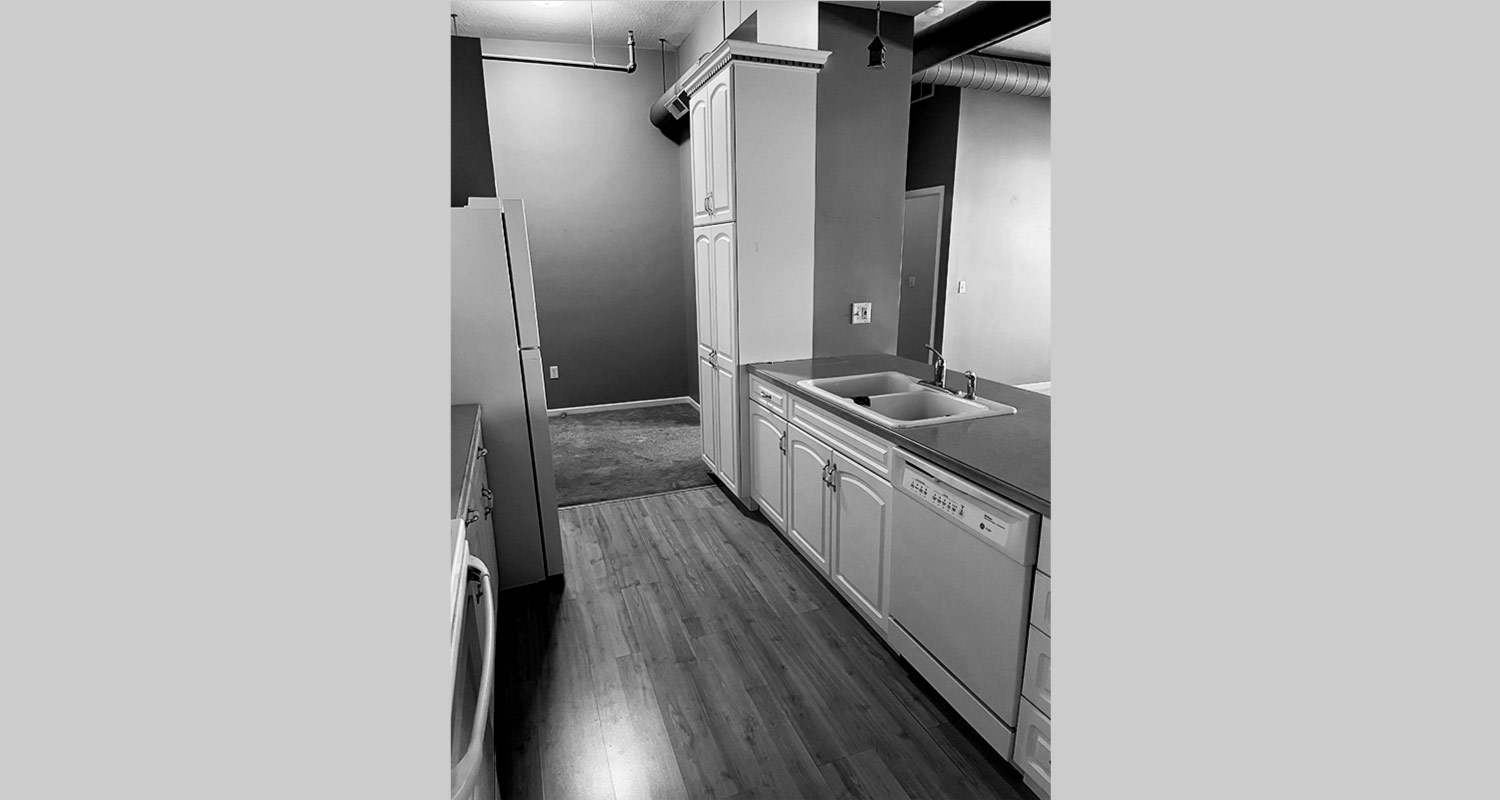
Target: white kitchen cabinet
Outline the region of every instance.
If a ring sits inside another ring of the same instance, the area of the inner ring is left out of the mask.
[[[1050,717],[1051,684],[1050,677],[1051,670],[1050,637],[1033,626],[1029,631],[1024,677],[1022,687],[1022,696],[1033,704],[1044,715]]]
[[[736,271],[732,224],[696,228],[694,235],[694,253],[696,282],[700,409],[704,461],[731,490],[738,490],[740,470],[738,372],[734,298]]]
[[[722,43],[687,71],[678,84],[689,96],[692,234],[696,286],[698,357],[712,367],[713,375],[700,363],[699,402],[704,427],[704,460],[737,499],[755,508],[750,420],[745,367],[752,363],[812,358],[813,282],[815,203],[816,79],[828,52],[734,40]]]
[[[693,173],[694,225],[715,224],[734,220],[734,170],[733,147],[734,105],[732,101],[733,70],[726,68],[715,75],[695,94],[691,102],[690,120],[691,162]]]
[[[1020,704],[1019,720],[1015,739],[1013,763],[1021,770],[1026,783],[1042,797],[1050,797],[1050,719],[1023,698]]]
[[[789,539],[815,569],[826,575],[830,573],[829,508],[831,495],[828,489],[827,475],[832,452],[828,446],[797,425],[790,425],[788,429],[786,531]]]
[[[883,632],[887,631],[893,490],[891,484],[835,449],[830,472],[831,525],[833,554],[831,575],[835,585],[874,626]]]
[[[716,370],[711,360],[700,357],[698,361],[700,394],[700,424],[702,457],[707,467],[713,472],[718,473],[718,459],[719,437],[717,422],[718,418],[718,405],[714,400],[717,390]]]
[[[725,368],[721,362],[715,364],[713,397],[716,410],[717,445],[716,450],[719,476],[731,491],[738,492],[740,471],[739,448],[739,407],[735,371],[731,368]]]
[[[787,422],[759,403],[750,403],[749,419],[751,451],[750,493],[762,513],[779,530],[786,531],[785,508],[787,469]]]

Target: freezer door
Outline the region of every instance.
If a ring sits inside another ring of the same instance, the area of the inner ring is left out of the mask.
[[[504,227],[509,263],[510,278],[514,300],[514,310],[520,349],[540,346],[530,249],[523,201],[519,199],[503,199],[501,203],[504,219]]]
[[[530,421],[532,457],[535,467],[536,495],[540,518],[540,534],[545,555],[547,575],[561,575],[563,571],[563,558],[557,504],[557,498],[546,401],[544,371],[540,349],[527,349],[520,353]]]

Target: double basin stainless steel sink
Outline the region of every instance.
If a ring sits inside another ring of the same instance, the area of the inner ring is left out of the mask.
[[[884,426],[892,428],[906,428],[1017,413],[1015,407],[978,397],[966,398],[920,383],[918,379],[899,372],[880,372],[834,378],[808,379],[797,382],[800,387]],[[868,405],[856,402],[855,398],[867,399]]]

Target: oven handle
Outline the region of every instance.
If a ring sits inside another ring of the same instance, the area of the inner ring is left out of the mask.
[[[482,560],[470,554],[466,562],[469,570],[478,574],[486,615],[483,665],[474,724],[471,733],[471,738],[464,755],[453,768],[451,800],[461,800],[472,791],[479,773],[478,767],[483,755],[483,743],[493,691],[496,635],[496,604],[492,589],[490,574]]]

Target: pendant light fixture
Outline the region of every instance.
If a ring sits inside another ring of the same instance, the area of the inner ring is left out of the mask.
[[[875,37],[868,46],[869,54],[868,69],[884,69],[886,57],[885,47],[879,35],[880,21],[880,2],[876,2]]]

